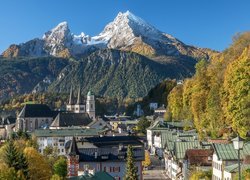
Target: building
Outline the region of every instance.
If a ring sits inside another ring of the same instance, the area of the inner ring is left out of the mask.
[[[144,114],[144,113],[143,109],[142,109],[140,104],[137,104],[136,108],[133,114],[138,117],[145,115]]]
[[[73,176],[78,176],[79,171],[84,171],[90,169],[95,170],[95,172],[106,172],[111,175],[114,179],[121,180],[125,175],[126,166],[127,146],[132,144],[135,162],[138,169],[138,173],[139,179],[142,179],[142,162],[144,159],[144,147],[143,143],[139,141],[137,137],[133,136],[107,136],[105,137],[95,137],[85,138],[78,141],[74,138],[73,138],[69,148],[67,158],[68,156],[68,176],[72,177]]]
[[[238,155],[237,150],[234,149],[233,143],[225,144],[218,144],[214,143],[213,146],[214,151],[213,156],[212,169],[213,173],[212,178],[214,180],[229,178],[231,178],[230,177],[228,173],[229,171],[230,173],[234,164],[237,164],[238,160]],[[241,158],[240,156],[241,162],[246,158],[246,156],[250,154],[250,142],[246,142],[243,147],[243,150],[241,150]]]
[[[77,113],[87,113],[91,119],[95,119],[95,99],[94,95],[90,90],[87,95],[86,106],[85,103],[81,97],[81,91],[80,86],[78,90],[78,95],[76,103],[74,103],[73,94],[72,86],[70,92],[69,101],[67,105],[66,104],[66,109],[68,112]]]
[[[16,130],[19,130],[32,132],[37,129],[46,128],[48,128],[56,116],[58,112],[54,111],[51,110],[47,105],[41,104],[26,104],[18,115],[17,117],[16,126]]]
[[[16,122],[16,118],[15,118],[11,116],[6,116],[8,117],[2,117],[0,120],[0,140],[7,139],[13,131],[13,129],[15,126]]]
[[[80,139],[88,137],[95,137],[99,136],[104,133],[103,131],[95,129],[80,129],[82,128],[74,129],[76,128],[72,129],[68,128],[69,129],[41,129],[35,130],[32,134],[37,138],[37,142],[39,147],[39,151],[42,155],[44,153],[44,149],[47,147],[51,147],[55,150],[56,148],[58,155],[66,155],[66,151],[65,148],[66,144],[71,142],[72,138],[75,137],[76,139]]]
[[[88,127],[89,124],[92,123],[93,120],[91,119],[87,113],[82,113],[64,112],[59,112],[55,119],[54,120],[51,124],[49,128],[52,129],[62,129],[71,127],[72,129],[73,127],[80,128],[78,127],[83,128]]]
[[[162,106],[154,110],[154,114],[158,116],[163,117],[166,112],[166,108],[165,105],[162,105]]]
[[[193,170],[208,171],[212,169],[212,163],[213,149],[188,149],[185,154],[183,166],[183,171],[184,179],[189,179],[190,176]]]
[[[157,153],[159,155],[163,153],[166,139],[161,139],[166,137],[164,136],[172,137],[172,133],[174,135],[177,135],[177,130],[180,136],[181,131],[182,133],[185,126],[186,127],[192,128],[192,123],[188,122],[165,122],[163,118],[158,117],[147,130],[147,135],[148,147],[147,147],[151,154],[155,154]],[[185,132],[186,134],[188,133],[190,137],[192,133],[194,133],[193,135],[197,136],[197,133],[194,131],[188,131],[190,132]]]
[[[154,110],[158,108],[158,103],[154,102],[150,103],[149,106],[150,110]]]
[[[106,172],[96,172],[92,170],[85,170],[87,171],[79,172],[79,173],[77,177],[71,177],[67,179],[71,180],[114,180],[114,178]]]

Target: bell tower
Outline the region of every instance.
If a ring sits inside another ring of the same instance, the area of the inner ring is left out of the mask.
[[[95,119],[95,98],[93,92],[89,91],[87,95],[86,108],[86,112],[90,115],[88,116],[92,119]]]
[[[69,100],[68,104],[66,106],[66,110],[69,111],[74,111],[73,98],[72,100],[73,96],[72,98],[73,94],[72,86],[71,86]]]
[[[84,113],[85,111],[85,106],[82,101],[81,94],[81,90],[79,86],[78,94],[77,103],[76,102],[74,112],[77,113]]]

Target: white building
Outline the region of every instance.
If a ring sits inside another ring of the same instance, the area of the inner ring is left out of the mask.
[[[227,178],[231,180],[232,176],[229,174],[232,174],[225,169],[231,169],[229,168],[233,166],[231,165],[237,164],[238,159],[238,155],[237,150],[235,150],[232,143],[228,144],[215,144],[214,142],[213,146],[214,150],[212,166],[213,166],[212,171],[213,171],[212,178],[214,180],[225,180],[225,178]],[[241,150],[241,161],[248,155],[250,154],[250,142],[248,142],[243,146],[243,150]]]
[[[66,107],[66,109],[68,112],[79,113],[87,113],[91,119],[95,119],[95,99],[94,95],[90,90],[87,95],[86,106],[85,103],[83,101],[83,99],[81,97],[81,90],[79,87],[77,101],[78,102],[74,103],[73,98],[73,94],[72,87],[70,91],[69,101]]]
[[[39,147],[39,152],[43,154],[46,147],[51,147],[55,150],[57,151],[58,155],[65,155],[66,153],[65,147],[67,142],[69,142],[73,137],[74,136],[78,139],[89,137],[96,137],[103,133],[100,131],[96,129],[82,129],[78,128],[80,129],[43,129],[35,130],[33,134],[37,138],[37,142]]]

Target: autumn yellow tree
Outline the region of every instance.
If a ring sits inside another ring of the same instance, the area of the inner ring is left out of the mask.
[[[42,155],[37,152],[37,150],[32,147],[28,147],[24,149],[24,154],[28,162],[29,168],[29,173],[30,179],[37,179],[35,180],[44,179],[50,179],[51,175],[52,177],[52,172],[50,167],[48,163]]]
[[[145,159],[142,163],[143,167],[147,167],[151,164],[150,155],[149,151],[145,150]]]
[[[225,80],[223,85],[224,89],[224,111],[226,119],[228,125],[232,125],[232,128],[237,132],[244,138],[250,126],[250,87],[249,89],[250,83],[250,49],[246,48],[240,57],[228,65],[225,74]]]

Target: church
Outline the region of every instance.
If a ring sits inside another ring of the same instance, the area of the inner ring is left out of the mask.
[[[68,112],[79,113],[87,113],[91,119],[95,120],[95,99],[94,95],[90,90],[87,94],[86,105],[84,102],[81,97],[81,90],[79,87],[78,91],[78,95],[76,103],[74,103],[73,95],[73,91],[71,86],[69,101],[66,107],[66,111]]]
[[[82,128],[95,126],[102,121],[103,127],[105,123],[100,119],[96,118],[95,109],[95,99],[94,95],[90,90],[87,94],[87,98],[85,103],[81,95],[81,91],[79,87],[77,99],[74,102],[73,92],[72,87],[70,91],[69,101],[66,107],[66,112],[61,111],[54,111],[50,109],[47,105],[43,104],[26,104],[17,117],[16,130],[28,131],[32,132],[37,129],[62,129],[72,127],[80,127]]]

